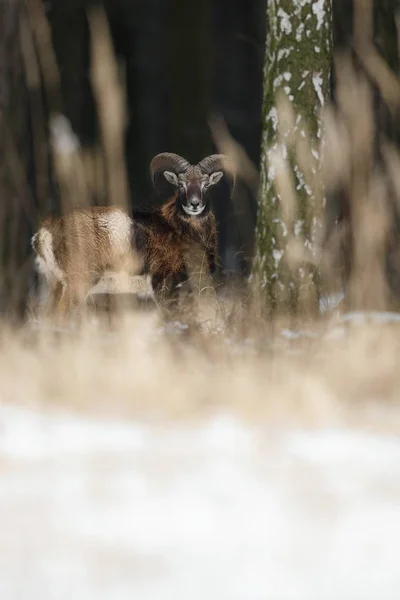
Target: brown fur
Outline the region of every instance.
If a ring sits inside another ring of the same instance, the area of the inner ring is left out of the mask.
[[[53,246],[56,259],[63,270],[69,271],[72,265],[77,268],[91,274],[91,279],[96,279],[104,270],[109,269],[119,270],[119,262],[123,263],[126,258],[125,254],[118,251],[114,251],[109,241],[104,234],[104,228],[100,226],[98,217],[109,215],[119,210],[112,207],[90,207],[92,208],[75,211],[60,218],[50,217],[44,220],[43,226],[51,230],[53,237]],[[79,265],[73,264],[79,252]]]
[[[167,294],[172,293],[182,279],[188,278],[192,287],[200,291],[211,286],[210,273],[214,272],[216,253],[216,221],[211,209],[211,198],[209,190],[224,177],[231,194],[235,184],[235,170],[232,162],[226,155],[214,154],[206,157],[193,166],[185,158],[173,153],[163,152],[154,157],[150,164],[150,174],[155,188],[161,198],[165,197],[169,188],[174,194],[153,217],[140,219],[135,215],[135,241],[138,249],[146,258],[146,267],[152,276],[154,292],[157,296],[160,290],[166,289]]]
[[[123,270],[135,274],[142,265],[131,248],[132,222],[124,212],[114,207],[91,207],[74,211],[61,217],[49,217],[44,220],[38,232],[32,241],[33,248],[39,258],[50,288],[48,310],[56,309],[58,313],[64,313],[73,306],[83,302],[91,288],[107,270],[118,271]]]
[[[134,213],[133,221],[123,212],[115,208],[93,208],[73,212],[60,218],[48,218],[33,239],[33,247],[42,261],[58,310],[64,310],[72,304],[83,300],[91,288],[106,270],[131,269],[134,255],[142,260],[142,273],[150,275],[156,298],[176,299],[178,284],[188,279],[193,289],[201,290],[210,285],[210,274],[214,271],[216,254],[216,223],[207,194],[210,187],[217,184],[224,174],[230,183],[231,191],[234,184],[235,176],[228,159],[222,155],[212,155],[205,158],[196,165],[191,165],[184,159],[176,154],[160,153],[151,161],[150,172],[154,185],[163,198],[162,188],[166,183],[177,191],[157,210],[151,214]]]
[[[201,286],[203,278],[205,284],[209,274],[214,268],[216,253],[216,222],[213,213],[209,212],[203,217],[191,217],[183,218],[176,215],[176,196],[172,196],[159,210],[151,215],[134,215],[134,223],[135,239],[137,250],[144,260],[144,271],[151,274],[154,288],[156,295],[164,297],[169,295],[177,283],[189,276],[193,278],[196,274],[195,284]]]
[[[50,242],[39,233],[46,231],[51,234],[52,251],[56,263],[64,278],[46,275],[50,288],[50,296],[48,310],[63,314],[75,305],[82,303],[93,285],[97,282],[105,271],[125,270],[133,274],[142,268],[142,273],[150,274],[156,297],[160,300],[172,298],[177,284],[190,276],[192,283],[200,287],[208,281],[208,276],[214,267],[216,252],[216,223],[214,215],[209,211],[204,217],[181,217],[176,214],[176,196],[172,196],[158,211],[151,214],[135,213],[128,248],[135,247],[131,253],[125,248],[115,248],[110,242],[103,222],[113,214],[120,213],[127,217],[121,210],[111,207],[91,207],[87,209],[74,211],[61,217],[49,217],[45,219],[33,241],[33,246],[37,256],[46,262],[45,245]]]

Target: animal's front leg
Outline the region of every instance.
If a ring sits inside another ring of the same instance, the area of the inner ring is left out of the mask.
[[[155,298],[157,304],[165,314],[170,314],[178,308],[179,300],[179,289],[178,285],[180,281],[179,275],[166,275],[157,274],[152,276],[152,285]]]
[[[190,287],[192,291],[192,295],[190,299],[190,305],[191,315],[195,317],[197,323],[214,322],[219,309],[212,273],[215,269],[215,253],[203,247],[199,247],[187,253],[185,262],[188,271]]]
[[[209,254],[203,246],[190,249],[185,252],[184,259],[189,282],[194,295],[198,296],[204,293],[212,287],[212,281],[210,265],[213,266],[211,263]]]
[[[216,253],[212,250],[213,251],[208,251],[207,256],[207,260],[208,264],[209,272],[211,276],[214,276],[216,271]]]
[[[56,281],[51,283],[49,287],[49,295],[44,308],[44,315],[47,317],[53,317],[56,312],[64,292],[64,283],[60,281]]]

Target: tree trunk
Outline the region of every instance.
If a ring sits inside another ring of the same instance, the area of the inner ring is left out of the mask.
[[[256,255],[254,263],[254,272],[257,281],[267,293],[269,308],[301,312],[307,307],[316,308],[318,304],[318,277],[315,269],[311,265],[322,195],[318,174],[320,141],[322,137],[320,111],[329,94],[331,58],[331,0],[269,0],[267,10],[267,39],[264,72],[263,128],[261,162],[261,180],[256,239]],[[293,122],[290,122],[290,111],[285,110],[285,119],[277,109],[277,98],[280,94],[291,104],[294,112]]]
[[[28,106],[28,95],[21,46],[21,12],[23,3],[18,0],[0,0],[0,200],[0,310],[1,314],[20,317],[24,314],[32,272],[29,258],[30,252],[30,237],[35,213],[31,194],[33,175],[32,145]]]

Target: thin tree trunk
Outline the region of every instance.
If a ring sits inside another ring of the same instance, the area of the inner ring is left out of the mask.
[[[270,308],[290,309],[295,312],[301,311],[306,305],[316,308],[318,299],[318,277],[314,268],[305,267],[313,253],[317,223],[316,217],[321,209],[322,194],[318,178],[320,141],[322,137],[320,110],[329,94],[331,57],[331,0],[269,0],[267,8],[267,39],[264,72],[263,130],[261,160],[261,179],[254,268],[256,279],[267,292]],[[291,104],[294,114],[286,110],[284,120],[277,109],[277,98],[280,94]],[[300,258],[292,260],[288,250],[290,241]]]
[[[20,18],[23,3],[18,0],[0,0],[0,201],[0,313],[20,317],[24,314],[31,277],[30,249],[29,240],[35,214],[31,192],[33,173],[32,147],[28,108],[28,95],[21,46]]]

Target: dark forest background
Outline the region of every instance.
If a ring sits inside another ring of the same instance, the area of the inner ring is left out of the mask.
[[[245,149],[254,163],[259,164],[261,125],[262,82],[265,41],[265,18],[266,0],[204,0],[197,2],[190,0],[105,0],[103,4],[108,17],[116,52],[121,62],[125,78],[129,121],[126,137],[126,155],[132,206],[141,208],[157,201],[150,184],[148,166],[153,156],[162,151],[176,152],[194,163],[216,151],[208,124],[210,117],[217,114],[223,117],[232,135]],[[88,145],[96,143],[98,128],[95,105],[88,80],[89,66],[89,32],[86,7],[101,2],[53,0],[49,6],[48,15],[52,29],[54,46],[60,70],[66,114],[82,143]],[[245,269],[251,250],[256,214],[256,200],[242,184],[236,195],[241,201],[232,203],[223,195],[215,207],[219,224],[220,255],[224,270],[234,272]]]
[[[262,94],[266,31],[266,0],[95,0],[51,0],[44,3],[61,80],[60,110],[67,116],[83,147],[91,148],[98,142],[99,128],[89,75],[90,41],[87,8],[101,4],[106,12],[125,83],[128,120],[125,147],[131,207],[145,208],[158,201],[149,185],[148,166],[152,156],[163,151],[177,152],[193,163],[216,150],[209,126],[209,119],[216,115],[222,116],[232,136],[245,150],[257,167],[260,162],[260,141],[262,129]],[[43,91],[29,84],[21,49],[24,39],[21,17],[26,10],[25,3],[14,0],[0,0],[0,217],[3,232],[2,255],[3,274],[0,295],[3,310],[17,307],[17,314],[22,312],[27,289],[31,283],[30,236],[44,210],[40,203],[40,182],[37,177],[35,145],[35,114],[32,109],[42,101],[46,109]],[[238,184],[233,202],[223,196],[215,205],[219,231],[220,276],[248,274],[252,254],[257,211],[257,197],[243,182]],[[399,4],[393,0],[375,1],[375,42],[395,72],[399,71],[395,10]],[[334,0],[333,40],[335,50],[352,49],[352,0]],[[59,212],[57,189],[49,166],[49,208]],[[384,126],[396,139],[398,128],[377,105]],[[100,195],[91,199],[95,203],[102,203],[107,200]],[[336,94],[334,71],[332,77],[332,95]],[[342,209],[339,201],[335,206],[336,216]],[[18,164],[18,178],[11,176]]]

